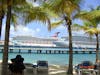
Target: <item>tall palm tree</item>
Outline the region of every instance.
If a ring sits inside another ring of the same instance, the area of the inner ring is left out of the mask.
[[[8,49],[9,43],[8,45],[9,41],[9,36],[10,24],[11,14],[12,0],[7,0],[7,13],[6,26],[5,38],[4,47],[3,53],[3,57],[2,70],[2,75],[8,75],[8,71],[7,73],[8,67],[7,68],[8,63]]]
[[[99,59],[99,54],[98,56],[99,52],[99,36],[98,36],[100,33],[100,28],[96,27],[94,27],[89,23],[88,22],[83,25],[84,26],[78,25],[79,24],[72,26],[75,28],[75,26],[78,30],[82,29],[80,30],[85,30],[83,31],[91,36],[95,35],[96,37],[96,58],[95,62],[97,63]],[[87,24],[88,24],[88,25],[87,26]],[[79,28],[81,29],[78,29]],[[74,30],[75,30],[76,29],[74,29]]]
[[[91,28],[85,31],[91,35],[93,35],[93,33],[96,37],[96,58],[95,62],[97,63],[99,59],[99,36],[98,36],[100,33],[100,28]]]
[[[67,74],[72,75],[73,75],[73,54],[72,39],[72,32],[71,27],[72,23],[72,19],[73,15],[72,17],[73,12],[77,13],[75,12],[79,10],[79,5],[77,4],[79,4],[81,0],[49,0],[45,2],[48,4],[48,8],[55,12],[55,13],[59,15],[60,21],[52,24],[51,27],[52,28],[53,27],[57,27],[59,23],[60,24],[64,22],[65,22],[65,24],[68,29],[67,28],[69,35],[69,67],[67,72]]]
[[[7,13],[6,20],[6,26],[5,31],[6,29],[5,34],[5,40],[4,45],[3,56],[2,61],[3,59],[2,70],[2,75],[8,75],[8,71],[7,73],[8,67],[8,57],[9,43],[9,35],[10,25],[12,14],[12,8],[13,2],[15,2],[14,0],[6,0],[8,1],[4,0],[7,11],[6,9]],[[19,1],[24,1],[26,0],[22,0],[18,1],[18,0],[16,0],[16,5],[18,5],[18,2],[20,2],[19,5],[20,4],[22,3],[23,4],[22,2]]]
[[[86,32],[90,34],[94,34],[96,37],[96,43],[97,41],[96,48],[96,61],[95,62],[99,61],[98,60],[99,48],[99,37],[98,36],[100,32],[100,29],[98,29],[98,25],[100,24],[100,6],[99,6],[95,9],[90,10],[92,11],[87,12],[83,11],[85,12],[81,12],[74,17],[79,18],[88,22],[87,24],[89,25],[85,26],[87,25],[83,26],[83,28]]]

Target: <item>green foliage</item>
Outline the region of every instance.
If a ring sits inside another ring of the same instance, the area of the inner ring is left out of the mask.
[[[17,24],[17,18],[18,16],[16,14],[12,13],[11,18],[11,23],[14,23],[14,25]]]
[[[28,8],[28,11],[26,8],[25,12],[26,12],[25,18],[26,16],[25,21],[26,23],[30,22],[34,20],[38,20],[44,22],[42,23],[46,23],[46,22],[48,18],[48,14],[46,12],[45,13],[41,7],[31,7],[33,8]],[[29,11],[29,9],[30,9],[30,10]]]
[[[100,19],[100,10],[94,10],[92,11],[86,12],[84,11],[83,13],[83,11],[79,13],[75,16],[75,18],[79,18],[83,20],[87,20],[90,21],[96,19]]]
[[[99,34],[100,32],[99,33],[100,29],[98,29],[98,25],[100,22],[100,7],[99,5],[96,9],[92,9],[92,10],[88,12],[86,11],[82,11],[75,16],[75,18],[79,18],[83,20],[84,20],[84,26],[83,24],[82,28],[85,32],[90,34],[91,35],[95,34]]]
[[[81,25],[77,24],[73,24],[71,27],[73,31],[77,31],[81,30]]]
[[[60,15],[62,14],[66,14],[67,16],[72,14],[77,8],[78,11],[79,6],[78,6],[76,1],[78,0],[73,0],[75,1],[71,0],[49,0],[47,3],[49,4],[49,8],[52,10],[56,13]],[[79,2],[80,0],[77,1]]]
[[[85,32],[91,35],[98,34],[100,33],[100,29],[94,28],[89,28],[91,29],[87,29]]]
[[[51,26],[53,29],[61,25],[62,23],[63,25],[63,20],[61,20],[56,22],[55,22],[51,24]]]
[[[13,0],[13,5],[22,5],[27,4],[27,1],[25,0],[15,0],[17,1]]]

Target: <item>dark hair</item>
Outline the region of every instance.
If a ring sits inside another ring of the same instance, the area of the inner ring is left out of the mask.
[[[17,55],[16,58],[22,58],[21,55]]]

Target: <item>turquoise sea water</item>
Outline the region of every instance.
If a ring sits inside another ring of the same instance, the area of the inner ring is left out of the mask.
[[[21,54],[24,59],[24,62],[31,63],[36,63],[37,60],[47,60],[49,64],[55,64],[60,65],[64,65],[68,64],[68,59],[69,61],[68,57],[69,58],[68,54],[39,54],[25,53],[9,53],[9,61],[12,57],[13,59],[17,54]],[[95,60],[95,54],[74,54],[73,59],[73,63],[74,65],[79,63],[85,60],[88,60],[93,62],[94,64]],[[0,53],[0,60],[2,60],[2,53]]]

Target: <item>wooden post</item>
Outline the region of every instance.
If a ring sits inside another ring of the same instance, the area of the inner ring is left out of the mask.
[[[19,49],[19,53],[21,53],[21,49]]]
[[[75,51],[76,54],[78,54],[78,51]]]
[[[47,49],[46,51],[46,55],[48,53]]]
[[[13,49],[10,49],[10,53],[14,52],[13,51]]]
[[[89,54],[92,54],[92,51],[89,51]]]
[[[49,50],[50,55],[51,54],[51,50]]]
[[[31,50],[28,50],[28,53],[31,53]]]
[[[59,49],[57,53],[60,54],[60,50]]]

